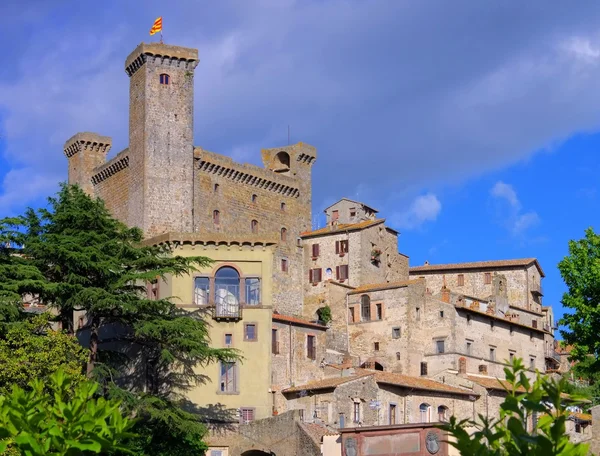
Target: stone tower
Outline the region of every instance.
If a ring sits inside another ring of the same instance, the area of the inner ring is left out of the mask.
[[[97,167],[105,163],[106,156],[110,149],[112,144],[111,138],[94,133],[88,132],[80,132],[69,139],[65,144],[63,149],[68,161],[68,184],[73,185],[78,184],[89,196],[94,196],[94,191],[91,179]]]
[[[127,58],[125,68],[130,80],[129,151],[129,165],[131,172],[129,183],[129,214],[128,225],[140,227],[148,237],[168,232],[191,232],[193,216],[193,125],[194,71],[199,61],[198,50],[156,43],[147,44],[141,43]]]

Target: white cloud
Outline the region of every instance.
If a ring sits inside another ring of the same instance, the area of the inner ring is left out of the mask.
[[[539,215],[534,211],[522,212],[522,205],[515,190],[512,185],[499,181],[491,188],[490,195],[499,203],[504,202],[506,205],[498,204],[496,207],[496,215],[501,225],[506,227],[511,234],[516,237],[523,237],[527,231],[541,222]]]
[[[392,222],[392,226],[396,226],[407,229],[415,229],[420,227],[425,223],[435,221],[441,212],[442,204],[434,193],[427,193],[427,194],[416,197],[406,211],[392,215],[391,218]]]

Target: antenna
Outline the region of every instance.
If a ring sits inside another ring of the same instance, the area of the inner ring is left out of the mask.
[[[288,145],[290,145],[290,127],[288,123]]]

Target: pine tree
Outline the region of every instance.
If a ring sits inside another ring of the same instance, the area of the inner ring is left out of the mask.
[[[145,443],[138,443],[142,455],[146,450],[141,447],[152,447],[153,438],[173,442],[172,455],[178,443],[191,453],[203,449],[201,438],[204,432],[200,417],[185,410],[184,392],[205,379],[193,369],[216,361],[236,359],[237,354],[234,350],[212,348],[209,344],[207,326],[199,313],[190,313],[177,308],[170,299],[150,299],[146,292],[147,283],[188,273],[211,262],[208,258],[175,256],[169,248],[144,244],[141,229],[128,227],[112,217],[100,199],[92,199],[76,186],[62,185],[57,197],[49,199],[48,209],[30,210],[20,217],[0,221],[0,240],[20,247],[19,254],[5,246],[0,256],[0,291],[9,300],[32,293],[42,302],[55,309],[64,329],[73,333],[73,311],[85,311],[86,322],[84,327],[77,330],[79,339],[88,340],[89,352],[86,374],[104,384],[104,394],[119,398],[139,419],[137,427],[146,438]]]

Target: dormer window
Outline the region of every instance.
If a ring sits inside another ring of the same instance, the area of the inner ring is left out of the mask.
[[[167,74],[160,74],[159,79],[161,85],[169,85],[170,83],[170,76]]]

